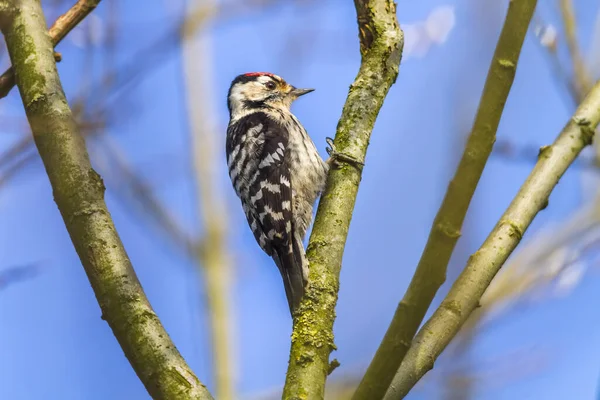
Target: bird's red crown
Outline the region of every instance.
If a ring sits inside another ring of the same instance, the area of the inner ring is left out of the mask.
[[[269,76],[273,77],[274,75],[274,74],[267,72],[252,72],[248,73],[245,73],[244,76],[252,77],[255,76]]]

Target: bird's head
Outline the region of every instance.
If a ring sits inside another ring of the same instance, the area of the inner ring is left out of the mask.
[[[303,95],[313,91],[315,89],[299,89],[289,84],[280,77],[274,74],[263,72],[254,72],[240,75],[233,80],[230,87],[228,95],[228,107],[232,118],[236,116],[250,112],[255,109],[270,108],[289,110],[291,105],[294,100]]]

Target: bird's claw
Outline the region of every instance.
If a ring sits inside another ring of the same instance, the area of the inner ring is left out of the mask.
[[[327,136],[325,140],[328,146],[327,148],[326,146],[326,151],[329,156],[332,156],[332,153],[335,152],[335,147],[333,139]]]
[[[326,149],[327,154],[331,157],[327,161],[328,165],[329,164],[335,163],[339,165],[339,162],[344,162],[353,166],[361,171],[365,164],[354,157],[350,155],[337,151],[332,138],[326,136],[326,142],[328,146]]]

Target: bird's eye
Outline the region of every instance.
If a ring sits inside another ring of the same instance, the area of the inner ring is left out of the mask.
[[[270,90],[274,90],[276,88],[276,84],[274,82],[270,81],[266,83],[265,84],[266,88]]]

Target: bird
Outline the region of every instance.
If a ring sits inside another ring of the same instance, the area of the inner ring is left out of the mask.
[[[231,83],[227,97],[227,102],[230,118],[227,129],[225,148],[229,175],[234,189],[239,198],[249,226],[257,242],[263,251],[273,259],[282,277],[290,313],[293,319],[307,288],[309,268],[303,243],[304,238],[313,218],[313,207],[325,186],[330,163],[322,159],[314,143],[305,129],[290,109],[293,101],[315,90],[295,88],[278,75],[267,72],[251,72],[236,76]]]

